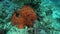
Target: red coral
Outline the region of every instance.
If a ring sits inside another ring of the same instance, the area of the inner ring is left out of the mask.
[[[18,28],[24,28],[25,26],[26,25],[30,27],[31,26],[33,26],[33,23],[37,18],[36,14],[33,9],[29,6],[24,6],[19,12],[18,11],[19,15],[17,18],[16,13],[14,13],[14,15],[12,17],[12,25],[13,25],[17,24],[18,26]]]

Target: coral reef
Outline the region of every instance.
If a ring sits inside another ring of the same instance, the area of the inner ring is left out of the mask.
[[[60,0],[0,0],[0,34],[60,34]],[[14,17],[16,18],[13,18],[13,20],[11,20],[13,16]],[[27,13],[26,14],[26,12],[27,12]],[[32,14],[32,15],[31,16],[31,14]],[[27,17],[27,15],[28,15],[28,16]],[[14,20],[14,19],[15,19],[16,20]],[[14,26],[13,27],[13,25],[14,25]],[[32,26],[33,26],[33,27],[32,28]],[[18,28],[17,29],[17,27],[18,27]]]

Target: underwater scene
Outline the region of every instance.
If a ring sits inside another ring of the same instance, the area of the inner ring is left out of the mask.
[[[0,34],[60,34],[60,0],[0,0]]]

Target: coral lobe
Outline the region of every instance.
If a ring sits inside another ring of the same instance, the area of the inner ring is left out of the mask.
[[[17,23],[18,27],[19,28],[24,28],[25,26],[26,25],[30,27],[33,26],[33,23],[37,18],[36,14],[33,9],[29,6],[26,6],[26,5],[19,11],[19,15],[20,16],[16,17],[16,13],[14,13],[14,15],[12,17],[12,25],[16,25]]]

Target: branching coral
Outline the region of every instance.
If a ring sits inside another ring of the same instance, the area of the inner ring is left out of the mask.
[[[18,28],[24,28],[25,26],[26,25],[30,27],[33,26],[33,23],[37,18],[36,14],[33,9],[29,6],[25,5],[19,12],[15,12],[13,16],[12,17],[12,25],[13,25],[17,24],[18,26]]]

